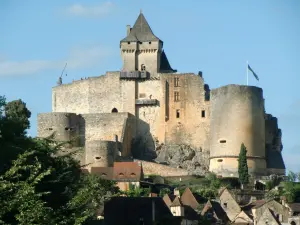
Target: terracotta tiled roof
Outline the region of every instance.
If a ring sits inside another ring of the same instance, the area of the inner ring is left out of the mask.
[[[183,205],[187,205],[193,208],[193,209],[197,209],[199,205],[199,204],[195,197],[189,188],[186,188],[184,192],[181,197],[181,201]]]
[[[109,179],[109,180],[113,179],[113,167],[92,167],[91,170],[91,174],[95,174],[100,176],[104,179]]]
[[[180,197],[176,197],[170,206],[171,207],[182,206],[182,204],[179,198]]]
[[[141,179],[142,173],[142,168],[139,164],[138,162],[116,162],[114,163],[113,176],[114,180],[121,181],[129,180],[132,181],[138,181]]]
[[[140,181],[142,176],[142,167],[136,162],[115,162],[113,167],[92,167],[91,170],[91,174],[96,174],[100,176],[105,179],[113,180],[118,181]]]

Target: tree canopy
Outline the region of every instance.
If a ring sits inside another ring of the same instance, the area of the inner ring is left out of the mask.
[[[61,156],[56,153],[60,151],[63,144],[58,144],[51,140],[34,138],[27,137],[25,131],[30,127],[29,118],[31,114],[24,103],[20,100],[10,102],[6,104],[4,97],[0,97],[0,166],[0,224],[12,225],[17,224],[61,224],[65,225],[72,224],[86,224],[90,221],[96,219],[97,211],[102,207],[105,200],[118,193],[118,190],[112,181],[104,180],[97,176],[83,173],[78,162],[69,154]]]

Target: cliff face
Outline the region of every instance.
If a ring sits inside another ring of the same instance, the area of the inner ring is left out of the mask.
[[[165,145],[156,147],[157,159],[156,157],[155,161],[165,164],[171,167],[181,168],[187,170],[190,175],[203,175],[208,172],[209,166],[209,152],[203,152],[201,149],[199,150],[194,149],[187,145],[173,145],[163,146]]]

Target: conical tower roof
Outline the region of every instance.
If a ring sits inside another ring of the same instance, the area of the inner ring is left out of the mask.
[[[161,41],[159,38],[154,35],[149,25],[142,12],[141,12],[135,23],[127,37],[121,40],[121,42],[134,42],[138,41],[142,42],[153,41]]]

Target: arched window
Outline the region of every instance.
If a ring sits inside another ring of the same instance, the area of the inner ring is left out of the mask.
[[[115,108],[113,108],[112,111],[112,113],[118,113],[118,110]]]
[[[291,221],[290,225],[291,224],[292,225],[296,225],[295,221]]]

